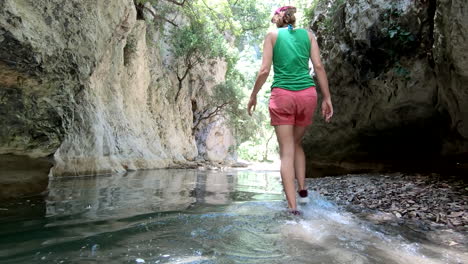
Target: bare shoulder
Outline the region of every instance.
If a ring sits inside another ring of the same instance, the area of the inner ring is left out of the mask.
[[[274,42],[275,43],[278,36],[278,32],[275,30],[271,30],[273,31],[269,31],[266,35],[265,40],[268,41],[270,41],[274,46]]]
[[[304,29],[306,30],[308,34],[310,39],[313,40],[311,39],[315,39],[315,33],[310,29]]]
[[[318,47],[318,45],[315,34],[311,29],[309,29],[307,30],[310,42],[313,48],[314,47]]]
[[[267,40],[269,38],[276,38],[278,34],[279,33],[275,30],[273,30],[269,31],[266,35]]]

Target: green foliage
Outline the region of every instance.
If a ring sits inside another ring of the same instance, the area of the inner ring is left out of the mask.
[[[391,9],[383,14],[380,19],[385,26],[382,29],[382,33],[387,35],[388,38],[392,40],[396,40],[402,43],[403,45],[410,44],[415,41],[416,41],[416,37],[408,30],[401,26],[400,19],[401,15],[401,10],[397,8],[394,2]]]
[[[319,30],[324,32],[324,34],[332,34],[335,19],[340,10],[343,9],[347,1],[345,0],[308,0],[310,1],[302,0],[298,0],[297,7],[303,12],[301,26],[309,29],[310,24],[314,18],[316,14],[316,9],[320,7],[323,10],[325,6],[326,12],[325,17],[320,23]]]
[[[335,0],[334,2],[333,0],[330,10],[332,14],[336,13],[339,9],[340,8],[345,4],[346,4],[346,0]]]
[[[217,105],[221,105],[223,103],[228,103],[224,111],[230,125],[233,129],[236,139],[239,143],[247,140],[250,136],[249,132],[247,133],[241,133],[246,132],[251,128],[245,120],[248,120],[248,116],[245,110],[245,106],[242,102],[244,95],[242,91],[236,82],[232,80],[226,80],[226,82],[220,84],[215,87],[214,93],[211,104]]]
[[[173,29],[170,38],[170,42],[173,54],[177,57],[183,59],[185,64],[186,63],[198,64],[210,59],[225,57],[227,49],[225,45],[225,40],[222,35],[217,32],[210,23],[205,23],[192,17],[190,23],[185,26],[180,26]]]
[[[396,64],[395,62],[394,72],[399,76],[405,79],[405,80],[409,80],[411,79],[410,75],[410,71],[404,67],[398,62]]]
[[[402,25],[401,19],[402,11],[393,3],[391,8],[386,12],[381,15],[380,20],[383,25],[380,32],[381,36],[384,40],[382,49],[388,54],[388,65],[393,68],[394,73],[398,76],[406,80],[411,79],[409,70],[404,67],[400,64],[400,57],[406,52],[412,52],[419,47],[416,36],[408,29]]]
[[[243,142],[238,148],[238,155],[241,159],[253,161],[271,161],[277,157],[278,149],[278,145],[275,138],[274,134],[273,134],[271,139],[268,145],[264,142],[256,138]],[[270,131],[273,133],[274,131]]]
[[[414,36],[411,32],[407,31],[401,27],[397,25],[392,25],[391,27],[387,29],[388,36],[392,39],[397,38],[401,41],[405,43],[411,42],[416,40]]]
[[[401,14],[400,14],[398,10],[396,10],[392,9],[392,10],[388,12],[383,14],[383,18],[382,21],[388,25],[383,27],[382,28],[382,33],[386,34],[389,38],[393,40],[397,40],[405,44],[408,44],[415,41],[416,39],[414,35],[408,30],[402,27],[399,22],[399,18]]]
[[[310,23],[313,19],[315,15],[315,9],[319,1],[320,0],[299,0],[295,2],[295,6],[297,9],[296,18],[299,26],[304,28],[308,28],[310,27]]]
[[[266,143],[273,133],[273,128],[269,125],[268,110],[268,88],[263,88],[264,94],[259,95],[257,109],[253,117],[248,116],[246,109],[247,104],[260,64],[259,50],[270,23],[270,18],[273,7],[277,5],[276,1],[270,0],[265,1],[245,0],[196,0],[186,1],[183,6],[174,4],[174,1],[179,3],[183,0],[134,0],[138,3],[150,2],[157,11],[155,22],[169,43],[171,53],[177,58],[175,68],[179,83],[179,92],[182,87],[182,81],[194,66],[206,63],[213,59],[220,59],[227,62],[227,71],[224,82],[215,87],[204,109],[198,109],[197,116],[198,120],[194,120],[194,128],[198,125],[200,120],[213,114],[221,114],[227,118],[234,133],[238,146],[247,141],[248,149],[243,147],[239,151],[241,158],[246,158],[260,160],[264,158]],[[267,144],[270,152],[276,150],[277,146],[275,137]],[[257,157],[242,153],[258,152]]]
[[[252,160],[263,161],[266,149],[268,149],[268,159],[273,154],[277,152],[277,142],[275,137],[270,139],[273,132],[273,127],[269,124],[268,103],[270,93],[271,79],[269,79],[257,96],[257,107],[252,116],[247,115],[246,107],[249,99],[250,93],[253,87],[257,72],[260,67],[261,61],[258,56],[256,47],[249,46],[239,53],[239,59],[236,65],[236,70],[245,78],[245,83],[242,88],[244,95],[242,102],[242,118],[238,118],[238,130],[237,136],[243,140],[239,142],[238,154],[240,158],[247,160]],[[269,139],[268,147],[267,143]]]
[[[332,34],[335,29],[334,27],[334,23],[336,20],[336,16],[338,13],[340,9],[344,8],[346,1],[344,0],[331,0],[331,5],[328,11],[327,10],[327,15],[324,21],[323,22],[323,26],[324,34]]]
[[[313,19],[315,16],[315,8],[310,8],[305,10],[305,18],[302,22],[302,27],[307,28],[309,28],[309,24]]]
[[[225,82],[215,87],[213,96],[208,107],[214,108],[226,102],[230,102],[223,110],[234,133],[238,145],[247,141],[254,142],[258,149],[263,149],[262,143],[267,139],[262,141],[262,136],[266,139],[267,130],[272,133],[272,128],[268,123],[268,111],[266,102],[260,102],[255,115],[251,117],[247,115],[246,106],[258,70],[260,66],[260,58],[256,52],[241,52],[248,47],[254,46],[258,47],[262,44],[264,36],[269,25],[269,18],[272,7],[272,2],[264,1],[243,0],[221,1],[219,5],[213,4],[217,1],[202,0],[193,5],[200,20],[203,14],[206,20],[214,22],[212,28],[213,32],[219,32],[229,41],[225,42],[226,49],[223,58],[228,64]],[[240,148],[239,152],[240,158],[246,158]],[[271,146],[275,146],[273,139]],[[253,147],[250,151],[255,151]]]
[[[231,5],[231,11],[234,19],[231,21],[232,28],[237,28],[240,30],[233,31],[237,41],[236,44],[241,50],[245,44],[251,44],[249,45],[261,43],[266,32],[270,24],[270,19],[273,2],[265,1],[240,0],[238,1],[230,1],[236,3]]]

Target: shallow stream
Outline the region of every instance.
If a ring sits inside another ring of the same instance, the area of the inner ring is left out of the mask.
[[[423,234],[411,231],[400,225],[376,224],[362,219],[357,215],[346,211],[314,193],[310,195],[309,202],[300,208],[304,215],[299,217],[288,214],[278,171],[231,171],[225,172],[190,170],[151,170],[110,176],[57,178],[50,181],[48,194],[43,198],[30,198],[12,203],[0,204],[0,263],[266,263],[347,263],[351,264],[370,263],[425,263],[468,263],[468,255],[464,252],[435,244],[425,239]]]

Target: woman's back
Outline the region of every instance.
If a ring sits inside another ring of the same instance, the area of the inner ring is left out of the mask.
[[[311,46],[308,32],[304,29],[298,29],[290,30],[285,28],[278,29],[276,41],[274,45],[273,52],[274,79],[273,82],[272,87],[278,87],[290,90],[302,90],[316,85],[315,84],[309,73],[309,62]]]
[[[322,91],[322,114],[328,123],[333,115],[333,111],[326,73],[320,59],[319,48],[314,36],[304,29],[288,29],[295,26],[295,16],[296,8],[291,6],[285,6],[277,9],[272,17],[271,22],[276,24],[278,31],[267,33],[264,43],[262,63],[247,108],[250,116],[257,103],[257,95],[260,89],[266,81],[270,72],[272,62],[274,67],[274,79],[269,104],[269,109],[271,120],[271,125],[274,126],[280,149],[281,166],[280,173],[289,208],[294,215],[301,214],[297,211],[295,178],[298,183],[298,193],[301,198],[306,198],[308,194],[305,184],[305,155],[300,143],[308,126],[312,123],[312,119],[317,103],[317,96],[314,82],[309,73],[309,58],[311,59]]]

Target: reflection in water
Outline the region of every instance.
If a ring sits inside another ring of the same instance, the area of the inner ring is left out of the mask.
[[[229,195],[233,190],[234,185],[235,187],[235,178],[223,172],[212,172],[205,174],[199,174],[199,182],[200,196],[199,201],[202,201],[206,203],[215,205],[220,204],[227,204],[230,200]]]
[[[118,218],[158,211],[184,210],[197,201],[191,194],[197,186],[197,181],[200,181],[197,171],[193,170],[156,170],[154,171],[142,171],[110,176],[61,178],[50,181],[49,194],[47,198],[47,216],[55,216],[79,214],[88,219],[94,219],[110,217]]]
[[[0,229],[0,263],[219,263],[422,263],[464,263],[468,261],[466,253],[444,247],[437,247],[420,237],[410,235],[400,227],[376,225],[363,221],[316,195],[302,209],[305,216],[297,218],[287,214],[285,210],[286,205],[278,172],[250,172],[246,171],[220,172],[205,172],[194,170],[153,170],[111,176],[63,178],[51,180],[49,188],[49,194],[46,198],[46,214],[15,221],[8,219],[0,220],[4,228]]]

